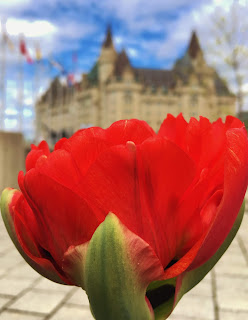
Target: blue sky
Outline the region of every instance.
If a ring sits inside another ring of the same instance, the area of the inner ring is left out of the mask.
[[[107,24],[111,23],[116,50],[126,49],[133,65],[142,67],[159,68],[171,68],[176,59],[182,55],[186,49],[192,29],[197,29],[202,47],[206,50],[210,32],[211,16],[215,10],[223,10],[227,12],[232,0],[175,0],[171,1],[161,0],[105,0],[101,1],[95,0],[0,0],[0,20],[6,20],[6,28],[9,36],[16,46],[19,40],[19,33],[24,34],[28,50],[31,56],[34,56],[34,47],[39,43],[43,58],[43,64],[38,66],[35,64],[29,65],[23,60],[22,65],[24,72],[24,107],[26,128],[32,129],[31,120],[33,116],[33,101],[38,92],[41,93],[47,87],[52,76],[56,75],[57,69],[50,69],[47,59],[52,57],[63,65],[68,72],[72,71],[76,73],[78,78],[81,73],[89,70],[97,59],[105,33]],[[21,66],[17,48],[16,53],[11,53],[8,49],[6,56],[7,101],[6,106],[7,111],[5,124],[6,128],[18,129],[17,123],[18,115],[18,84]],[[78,57],[77,63],[73,63],[71,56],[76,53]],[[4,58],[1,53],[0,64]],[[37,78],[37,69],[39,74]]]

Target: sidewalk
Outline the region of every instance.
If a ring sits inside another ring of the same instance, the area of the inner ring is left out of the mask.
[[[2,221],[0,218],[0,320],[88,320],[93,319],[89,309],[87,297],[83,290],[78,288],[59,285],[43,278],[37,273],[29,267],[17,251],[8,236]],[[241,227],[231,246],[213,270],[206,277],[202,282],[182,298],[169,320],[248,320],[248,213],[246,213]]]

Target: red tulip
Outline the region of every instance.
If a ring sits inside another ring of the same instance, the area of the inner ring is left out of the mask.
[[[241,208],[248,181],[248,143],[246,131],[242,123],[237,118],[227,117],[225,124],[220,119],[212,124],[205,118],[198,120],[192,118],[188,124],[180,114],[177,118],[169,115],[164,121],[157,135],[144,121],[133,120],[117,121],[106,130],[96,127],[78,131],[69,139],[63,138],[57,143],[53,152],[49,153],[48,147],[44,141],[37,147],[33,147],[26,160],[27,173],[19,173],[19,185],[21,190],[7,189],[3,192],[1,202],[2,215],[11,238],[20,252],[30,265],[47,278],[57,282],[81,286],[88,294],[93,314],[98,319],[164,319],[169,315],[183,294],[199,282],[214,265],[229,245],[239,226],[242,216]]]

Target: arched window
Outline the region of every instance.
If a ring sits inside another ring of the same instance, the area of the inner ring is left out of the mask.
[[[124,99],[126,104],[131,104],[132,102],[132,94],[131,90],[126,90],[124,95]]]

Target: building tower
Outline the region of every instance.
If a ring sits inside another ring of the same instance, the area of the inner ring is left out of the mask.
[[[108,26],[105,39],[102,46],[101,51],[98,62],[99,78],[100,84],[103,84],[109,77],[112,73],[114,69],[117,54],[113,44],[111,28],[112,27]]]
[[[195,67],[201,66],[206,63],[205,62],[203,55],[202,49],[201,49],[198,38],[195,31],[193,31],[187,52],[188,54],[192,60],[192,62]]]
[[[192,65],[196,74],[198,74],[199,79],[203,79],[202,80],[204,84],[210,91],[214,91],[214,77],[215,73],[214,69],[213,69],[207,65],[205,60],[204,57],[203,52],[199,43],[199,41],[197,35],[195,31],[193,31],[187,53],[190,57]]]

